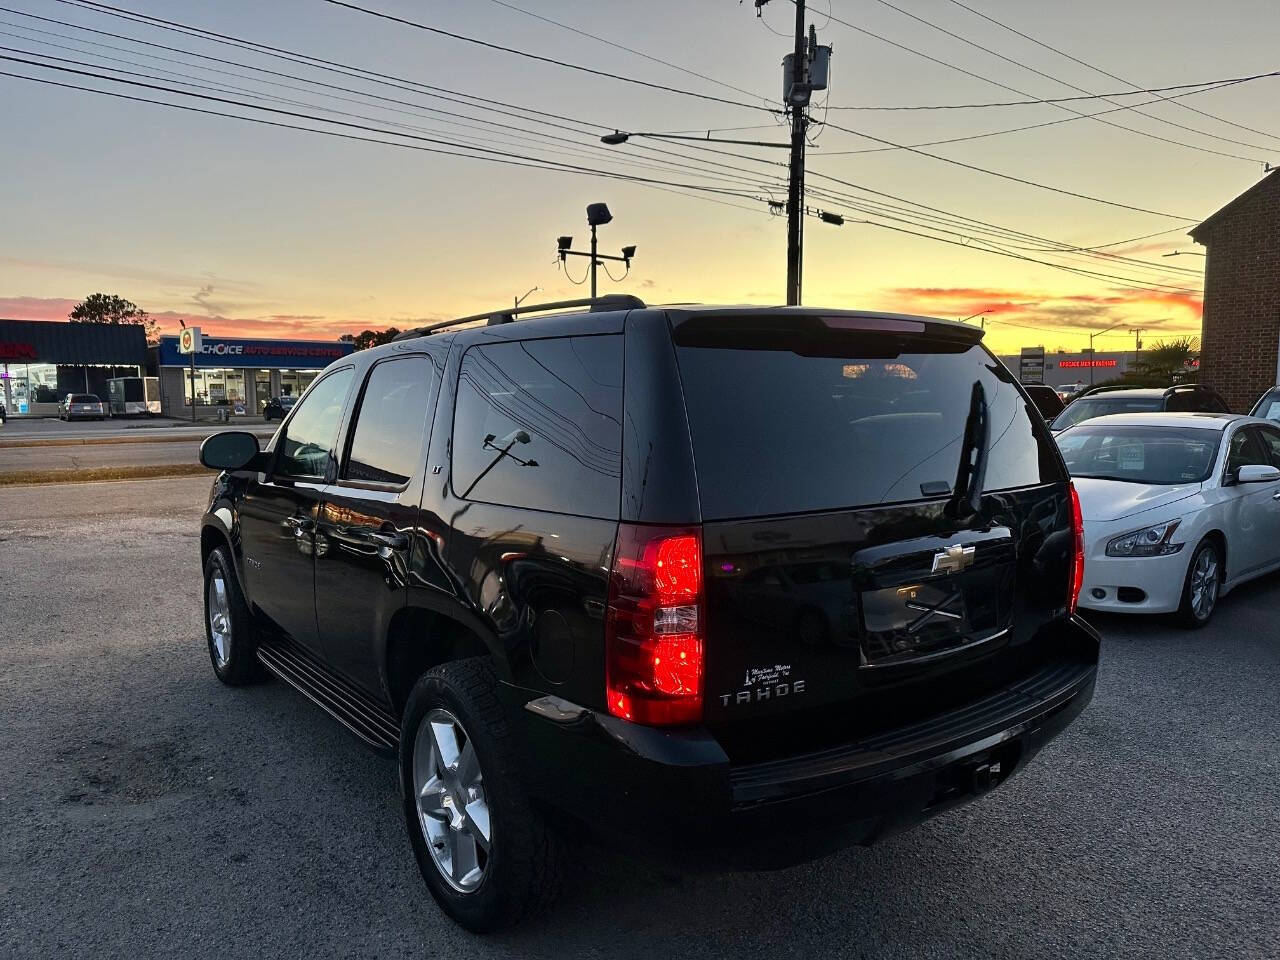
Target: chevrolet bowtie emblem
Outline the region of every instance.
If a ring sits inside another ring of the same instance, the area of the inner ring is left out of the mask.
[[[970,566],[973,562],[975,551],[975,546],[964,546],[960,544],[954,544],[941,551],[935,553],[932,563],[932,573],[958,573]]]

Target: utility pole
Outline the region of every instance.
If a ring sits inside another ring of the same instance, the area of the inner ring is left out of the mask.
[[[1141,333],[1145,332],[1145,328],[1129,328],[1129,332],[1135,334],[1135,355],[1141,352],[1142,346]]]
[[[806,0],[795,0],[795,37],[792,67],[791,87],[787,94],[791,116],[791,139],[788,192],[787,305],[800,305],[802,301],[802,259],[804,200],[804,174],[807,120],[804,109],[808,102],[807,77],[807,54],[804,24]]]

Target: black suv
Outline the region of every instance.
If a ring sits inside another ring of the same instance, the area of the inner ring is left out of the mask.
[[[240,685],[268,671],[292,684],[370,744],[397,752],[408,833],[427,886],[444,910],[469,929],[488,930],[542,907],[555,892],[564,836],[582,832],[672,857],[682,866],[779,867],[877,839],[980,795],[1009,778],[1079,714],[1093,694],[1100,639],[1073,613],[1084,570],[1080,510],[1056,447],[1022,389],[969,326],[931,319],[805,308],[648,307],[631,297],[610,297],[506,312],[428,327],[332,364],[305,393],[262,453],[251,433],[219,433],[203,443],[201,462],[219,469],[201,531],[208,648],[219,679]]]
[[[1100,386],[1080,393],[1051,423],[1051,430],[1056,433],[1083,421],[1106,415],[1145,412],[1195,412],[1228,413],[1229,409],[1221,396],[1211,389],[1195,384],[1184,384],[1166,388],[1143,388],[1118,386]]]

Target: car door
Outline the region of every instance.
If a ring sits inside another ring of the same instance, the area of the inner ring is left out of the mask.
[[[1228,494],[1228,521],[1226,530],[1228,557],[1227,577],[1232,580],[1249,575],[1263,566],[1275,555],[1277,538],[1280,532],[1277,527],[1274,495],[1280,492],[1280,483],[1261,483],[1239,484],[1235,479],[1240,467],[1253,464],[1271,465],[1271,459],[1257,426],[1245,424],[1236,428],[1229,438],[1223,478],[1224,492]]]
[[[317,538],[326,548],[316,551],[316,608],[319,634],[328,660],[343,675],[376,696],[380,688],[381,650],[392,618],[407,602],[408,553],[420,503],[429,430],[444,355],[420,353],[383,360],[373,365],[363,383],[346,436],[344,453],[336,481],[324,489],[317,525]]]
[[[354,377],[353,367],[347,366],[333,371],[316,381],[273,440],[271,471],[251,480],[239,508],[239,525],[244,558],[243,571],[247,595],[257,612],[278,630],[312,652],[321,655],[315,612],[314,567],[316,517],[324,485],[334,472],[336,443],[347,399]]]
[[[1260,564],[1261,569],[1280,564],[1280,480],[1267,484],[1260,484],[1256,486],[1265,487],[1270,495],[1266,502],[1268,534],[1265,541],[1266,545]],[[1256,430],[1272,465],[1280,469],[1280,428],[1268,426],[1260,426],[1250,428]]]

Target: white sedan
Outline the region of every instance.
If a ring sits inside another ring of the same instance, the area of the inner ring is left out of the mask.
[[[1202,626],[1211,618],[1220,597],[1238,584],[1280,568],[1280,426],[1267,420],[1228,414],[1143,413],[1114,415],[1088,420],[1057,434],[1057,440],[1079,496],[1085,531],[1085,567],[1079,607],[1118,613],[1176,613],[1187,626]]]

